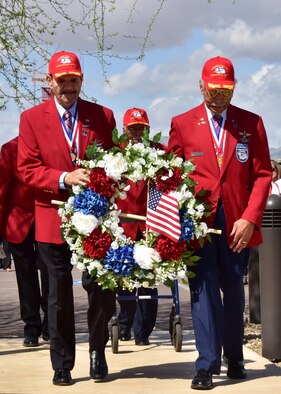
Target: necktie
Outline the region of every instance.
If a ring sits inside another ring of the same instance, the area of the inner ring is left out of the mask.
[[[220,114],[216,114],[214,115],[213,116],[213,120],[216,133],[218,140],[219,138],[220,132],[223,118]]]
[[[71,113],[69,111],[65,111],[63,116],[64,120],[67,133],[70,139],[72,138],[72,122]]]

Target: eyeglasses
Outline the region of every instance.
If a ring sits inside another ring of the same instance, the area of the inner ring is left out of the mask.
[[[216,97],[219,93],[225,97],[225,98],[229,98],[232,97],[233,93],[233,90],[223,89],[217,89],[207,90],[206,88],[207,95],[211,98],[212,98]]]

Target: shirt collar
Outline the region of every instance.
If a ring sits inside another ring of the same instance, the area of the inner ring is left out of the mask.
[[[55,104],[58,111],[61,117],[62,118],[66,109],[59,104],[55,96]],[[71,115],[74,119],[76,113],[77,105],[77,99],[71,108],[67,109],[71,114]]]
[[[206,109],[209,122],[211,121],[211,120],[214,115],[214,113],[207,107],[205,103],[204,104]],[[227,115],[227,109],[226,109],[220,114],[223,118],[223,123],[226,119]]]

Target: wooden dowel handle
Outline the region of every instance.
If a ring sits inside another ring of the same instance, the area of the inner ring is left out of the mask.
[[[146,221],[146,216],[137,215],[128,213],[123,213],[121,212],[119,216],[123,218],[125,218],[137,220],[142,221]],[[219,236],[222,232],[222,230],[210,228],[208,229],[208,233],[217,234],[219,234]],[[60,205],[64,203],[63,201],[55,200],[51,200],[51,203],[55,205]]]

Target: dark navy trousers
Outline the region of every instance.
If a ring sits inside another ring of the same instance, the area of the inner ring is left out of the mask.
[[[220,374],[222,353],[228,360],[237,361],[243,361],[243,345],[244,325],[243,316],[245,305],[245,297],[243,280],[243,276],[247,267],[249,255],[249,248],[244,249],[241,253],[235,253],[228,247],[226,236],[226,226],[223,205],[219,204],[215,219],[214,228],[223,230],[221,235],[211,235],[212,242],[208,242],[202,249],[195,252],[201,258],[194,270],[196,276],[189,281],[190,285],[192,315],[194,332],[197,350],[199,354],[196,363],[196,370],[203,369],[208,370],[214,374]]]
[[[141,341],[149,338],[155,326],[157,317],[158,301],[157,299],[129,300],[119,300],[118,301],[120,305],[120,311],[118,315],[118,319],[120,327],[120,331],[131,332],[131,327],[133,327],[134,335],[135,340]],[[138,290],[138,295],[152,295],[157,296],[158,292],[156,288],[146,288],[140,287]],[[136,288],[132,293],[128,290],[124,290],[118,289],[117,292],[119,296],[131,296],[136,294]]]

